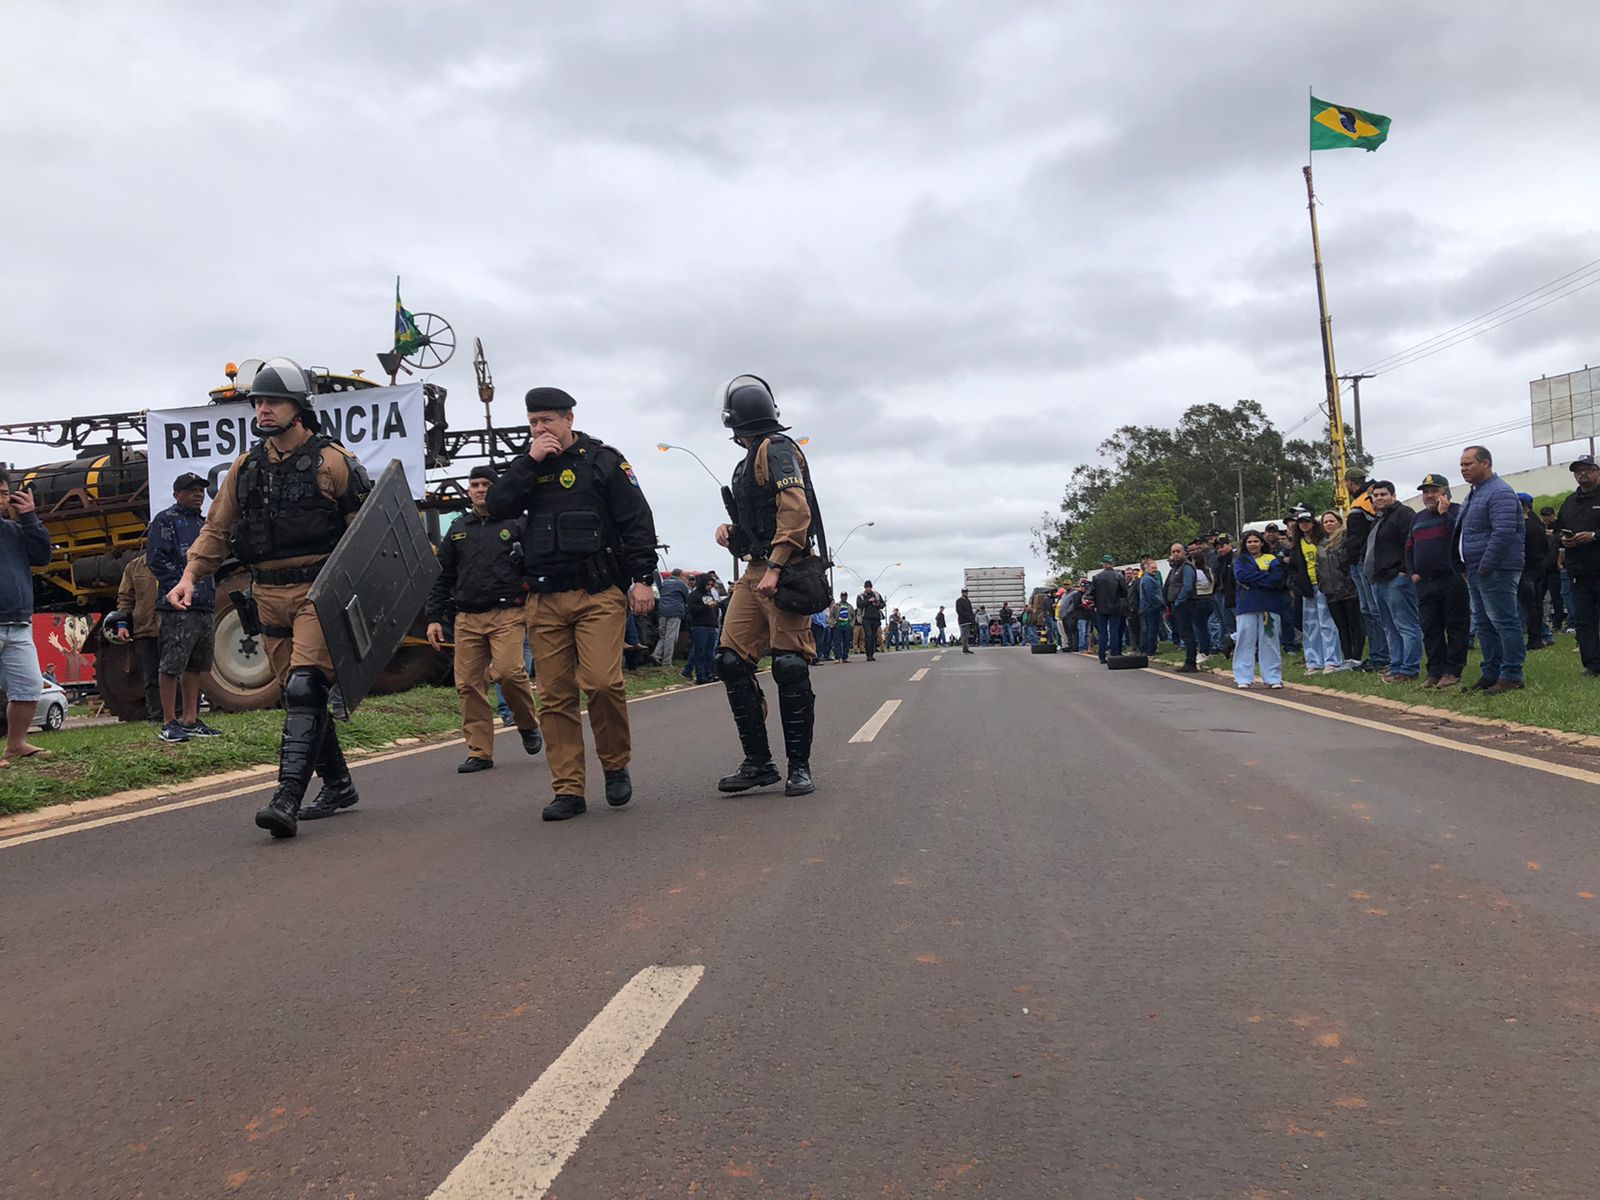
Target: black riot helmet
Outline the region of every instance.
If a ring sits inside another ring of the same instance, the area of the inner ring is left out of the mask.
[[[755,436],[785,431],[789,428],[779,422],[779,412],[769,384],[758,376],[743,374],[728,381],[721,387],[722,421],[737,436]]]
[[[313,433],[318,432],[319,424],[315,409],[316,383],[313,375],[291,359],[284,357],[276,357],[265,361],[249,384],[249,397],[252,401],[264,397],[286,399],[295,404],[306,427]]]

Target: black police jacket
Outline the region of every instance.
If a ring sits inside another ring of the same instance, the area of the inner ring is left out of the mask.
[[[616,449],[579,431],[568,450],[537,463],[530,455],[519,456],[492,486],[486,499],[490,516],[507,520],[526,512],[523,546],[523,569],[535,590],[550,591],[584,587],[597,592],[600,573],[608,575],[605,587],[633,580],[654,584],[657,564],[656,537],[652,513],[630,465]]]
[[[520,519],[497,519],[468,512],[456,519],[441,543],[438,556],[440,570],[425,605],[429,621],[442,621],[455,612],[475,613],[523,603],[528,591],[521,560],[522,523]]]

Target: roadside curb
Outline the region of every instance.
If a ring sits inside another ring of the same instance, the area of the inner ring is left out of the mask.
[[[1337,698],[1370,707],[1413,716],[1435,719],[1442,717],[1454,722],[1510,732],[1534,734],[1569,745],[1600,750],[1600,737],[1530,725],[1498,718],[1482,717],[1436,706],[1411,704],[1401,700],[1333,689],[1311,683],[1295,682],[1285,688]],[[1224,668],[1203,668],[1200,674],[1231,679],[1231,671]],[[1167,673],[1178,674],[1176,667],[1153,658],[1150,665]]]
[[[0,816],[0,841],[25,835],[68,822],[146,803],[180,801],[199,797],[231,784],[245,784],[273,779],[278,769],[276,761],[255,766],[200,776],[174,784],[128,790],[99,797],[50,805],[34,811]],[[372,748],[346,751],[351,764],[466,743],[460,731],[431,739],[421,736],[399,738]],[[697,688],[693,683],[675,683],[626,701],[631,704]],[[496,736],[515,731],[510,726],[496,729]]]

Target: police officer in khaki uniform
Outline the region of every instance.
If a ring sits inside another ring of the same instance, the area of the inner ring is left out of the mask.
[[[584,813],[586,778],[578,692],[587,693],[597,755],[604,769],[607,804],[618,808],[631,801],[631,737],[621,668],[627,608],[642,616],[653,608],[657,551],[653,517],[632,468],[617,449],[573,428],[575,399],[559,388],[535,387],[524,397],[532,436],[527,455],[519,457],[489,489],[486,507],[491,518],[510,519],[526,512],[523,540],[524,568],[530,590],[526,613],[555,798],[542,811],[544,821],[564,820]]]
[[[486,677],[500,684],[527,753],[534,756],[543,748],[533,694],[524,663],[523,650],[526,633],[525,600],[529,592],[522,568],[522,518],[500,519],[489,517],[485,499],[498,474],[492,466],[478,465],[471,470],[467,489],[472,508],[455,521],[438,549],[440,571],[426,603],[428,641],[437,650],[444,646],[443,622],[454,613],[454,680],[461,701],[468,756],[457,768],[459,774],[494,768],[494,714],[488,701]]]
[[[308,596],[313,581],[372,486],[361,464],[342,446],[318,434],[315,377],[289,358],[267,360],[250,384],[255,430],[263,439],[233,463],[190,550],[182,578],[168,596],[179,611],[191,606],[196,581],[211,576],[231,556],[250,566],[251,593],[270,662],[282,688],[286,712],[280,752],[279,784],[271,801],[256,814],[255,823],[276,838],[294,837],[298,819],[320,819],[355,804],[359,799],[337,739],[328,705],[333,666],[320,623]],[[302,811],[300,805],[314,770],[324,783],[312,806]]]
[[[723,793],[736,793],[777,783],[781,778],[771,756],[765,720],[766,703],[754,671],[761,657],[771,649],[788,767],[785,795],[796,796],[815,792],[809,764],[815,709],[808,668],[815,657],[810,615],[785,612],[774,603],[781,571],[810,552],[816,501],[805,458],[796,442],[786,437],[770,387],[758,377],[744,374],[729,381],[722,389],[723,422],[747,453],[734,472],[731,489],[736,521],[717,528],[716,541],[750,563],[732,588],[717,658],[717,672],[725,685],[744,754],[740,768],[717,783]]]

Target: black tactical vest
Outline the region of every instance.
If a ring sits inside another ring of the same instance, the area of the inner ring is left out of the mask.
[[[323,453],[332,444],[329,439],[314,436],[287,457],[275,463],[268,457],[265,440],[252,449],[239,469],[235,488],[241,516],[231,533],[234,554],[241,562],[254,563],[333,552],[342,535],[345,523],[338,502],[322,494],[317,479]]]
[[[808,467],[802,466],[798,449],[792,440],[781,434],[773,434],[765,439],[768,443],[769,484],[765,487],[758,486],[755,476],[755,462],[762,440],[751,446],[745,459],[735,467],[731,488],[736,509],[738,530],[744,537],[744,547],[753,559],[765,559],[770,553],[777,530],[777,490],[775,482],[787,476],[792,468],[798,468],[812,517],[812,525],[808,532],[808,540],[814,534],[817,505]]]
[[[597,452],[605,449],[604,444],[584,437],[559,456],[541,462],[527,505],[527,517],[523,543],[524,568],[529,576],[571,576],[612,543],[606,507],[593,461]]]

